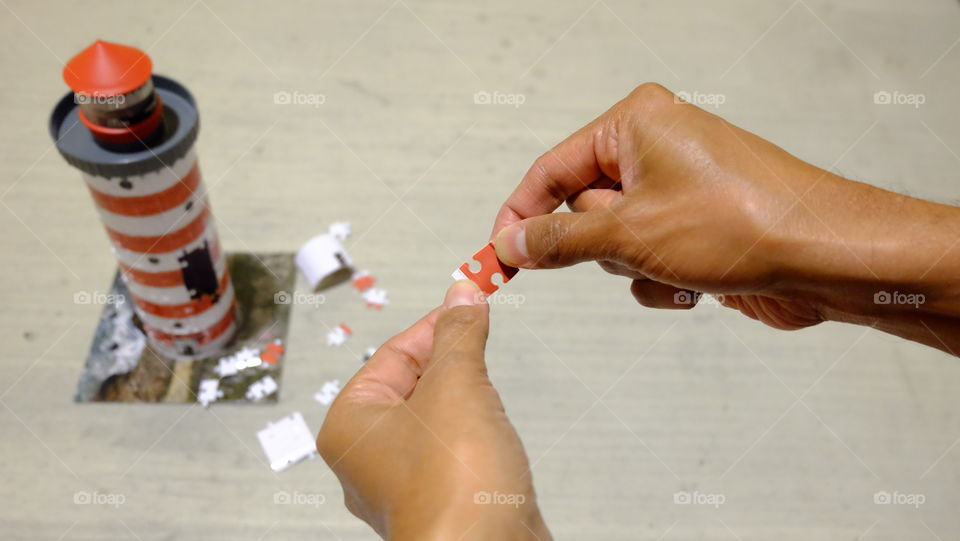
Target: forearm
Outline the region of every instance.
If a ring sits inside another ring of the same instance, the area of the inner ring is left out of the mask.
[[[798,204],[803,226],[781,237],[778,249],[785,270],[776,287],[785,289],[795,287],[817,307],[823,319],[867,325],[956,354],[960,354],[960,208],[924,201],[831,175],[811,187],[806,197]]]

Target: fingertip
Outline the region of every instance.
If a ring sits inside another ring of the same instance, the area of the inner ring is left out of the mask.
[[[476,284],[470,280],[459,280],[449,287],[445,295],[443,304],[446,309],[458,306],[468,306],[482,304],[485,302],[482,292]]]
[[[500,231],[494,242],[494,246],[498,257],[502,262],[515,267],[520,267],[530,262],[529,253],[527,245],[525,228],[523,222],[518,222],[506,227]]]

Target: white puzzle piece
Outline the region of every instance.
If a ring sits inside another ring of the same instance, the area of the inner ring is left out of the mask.
[[[319,392],[315,393],[314,398],[316,401],[328,407],[334,400],[341,390],[340,384],[339,380],[333,380],[325,383]]]
[[[272,377],[268,375],[249,386],[245,395],[248,400],[258,401],[268,396],[277,390],[278,386],[276,382]]]
[[[278,472],[286,469],[290,466],[306,458],[311,458],[316,455],[316,448],[313,434],[307,426],[300,412],[295,412],[269,425],[257,433],[257,437],[268,459],[271,469]]]

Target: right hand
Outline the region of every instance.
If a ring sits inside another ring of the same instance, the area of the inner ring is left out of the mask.
[[[840,177],[796,158],[775,145],[681,100],[659,85],[646,84],[538,159],[500,209],[493,231],[498,255],[508,265],[537,269],[562,267],[594,259],[608,272],[632,278],[631,292],[642,305],[661,308],[692,308],[698,291],[722,295],[722,303],[778,329],[797,329],[831,319],[873,324],[901,335],[911,334],[884,327],[873,296],[879,289],[909,283],[941,304],[940,309],[960,316],[960,304],[953,278],[957,258],[941,262],[960,226],[957,209],[903,196]],[[904,235],[905,225],[933,229],[931,248],[904,262],[903,251],[915,248],[915,240]],[[886,306],[884,314],[896,319],[909,314],[906,308]],[[575,213],[549,214],[565,201]]]

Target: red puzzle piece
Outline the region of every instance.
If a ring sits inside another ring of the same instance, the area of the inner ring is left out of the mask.
[[[494,274],[500,274],[503,278],[503,283],[507,282],[518,272],[518,268],[507,266],[497,258],[493,242],[491,242],[473,255],[473,259],[482,264],[478,273],[471,272],[469,262],[463,263],[454,274],[455,279],[466,278],[472,281],[487,295],[493,294],[499,287],[492,283],[491,279]]]

